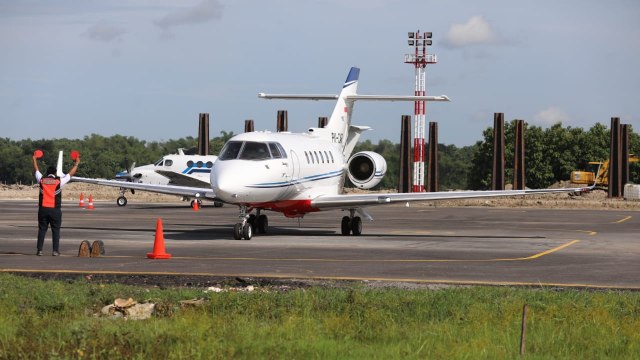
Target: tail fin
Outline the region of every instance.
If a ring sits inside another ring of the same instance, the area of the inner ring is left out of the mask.
[[[59,155],[58,157],[56,169],[57,169],[56,174],[56,176],[61,177],[64,175],[62,166],[63,162],[63,151],[59,151]]]
[[[349,133],[349,129],[353,109],[354,101],[347,98],[350,96],[356,95],[360,69],[356,67],[352,67],[349,72],[347,78],[339,95],[334,109],[325,129],[331,133],[332,142],[342,144],[343,149],[346,144]]]

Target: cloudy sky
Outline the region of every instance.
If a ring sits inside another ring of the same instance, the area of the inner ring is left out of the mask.
[[[211,117],[211,137],[223,130],[242,133],[245,119],[255,119],[256,130],[275,130],[277,109],[289,109],[289,130],[302,131],[317,124],[318,116],[329,116],[333,102],[289,102],[257,99],[257,92],[288,93],[338,93],[351,65],[361,67],[359,94],[413,94],[414,68],[402,62],[407,52],[407,31],[433,31],[434,44],[429,51],[438,55],[438,63],[427,68],[427,94],[447,94],[453,102],[427,104],[427,121],[438,121],[440,143],[469,145],[480,139],[482,130],[493,125],[493,112],[504,112],[506,120],[517,118],[545,127],[560,121],[566,126],[589,128],[598,121],[608,125],[612,115],[640,129],[640,2],[636,0],[441,1],[377,0],[184,0],[178,1],[134,0],[91,0],[24,1],[0,0],[0,136],[14,139],[81,138],[92,133],[106,135],[120,134],[147,140],[162,140],[197,135],[198,113],[209,112]],[[353,124],[373,126],[364,139],[399,141],[400,116],[413,113],[412,103],[361,103],[356,104]]]

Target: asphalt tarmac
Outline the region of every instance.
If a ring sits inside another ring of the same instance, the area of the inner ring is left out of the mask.
[[[288,219],[277,213],[267,212],[270,227],[268,234],[254,236],[251,241],[233,240],[233,227],[238,215],[238,208],[226,205],[222,208],[206,207],[196,212],[183,203],[164,204],[131,202],[125,207],[117,207],[114,201],[95,203],[95,209],[88,210],[66,202],[63,206],[63,224],[60,257],[51,257],[51,231],[45,241],[45,256],[36,257],[37,201],[0,201],[0,272],[23,272],[95,274],[197,275],[217,277],[237,277],[390,281],[428,283],[548,286],[640,289],[640,211],[489,208],[418,206],[380,206],[367,209],[375,219],[372,223],[363,219],[363,234],[359,236],[341,236],[339,219],[347,213],[333,211],[309,214],[303,219]],[[153,248],[158,218],[162,220],[165,249],[173,258],[166,260],[153,260],[145,257]],[[78,258],[79,245],[83,240],[104,242],[105,255],[95,258]]]

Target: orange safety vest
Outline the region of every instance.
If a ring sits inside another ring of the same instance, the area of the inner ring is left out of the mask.
[[[55,177],[47,177],[42,178],[40,182],[39,206],[47,208],[61,208],[61,188],[60,186],[61,182],[59,178]]]

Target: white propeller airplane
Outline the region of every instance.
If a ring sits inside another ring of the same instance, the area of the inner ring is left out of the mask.
[[[129,168],[116,174],[115,179],[119,181],[144,184],[174,185],[195,187],[202,188],[210,188],[210,173],[217,156],[211,155],[186,155],[182,148],[178,148],[178,154],[165,155],[155,163],[136,167],[135,163]],[[127,189],[122,186],[117,202],[118,206],[125,206],[127,203],[127,199],[124,195]],[[222,206],[222,202],[213,202],[216,207]],[[184,199],[190,200],[189,197],[183,196]],[[134,189],[130,189],[134,193]]]
[[[337,103],[325,128],[310,128],[306,133],[272,132],[253,132],[236,135],[225,144],[211,170],[211,187],[207,189],[182,186],[123,183],[114,181],[73,177],[71,181],[76,181],[187,196],[210,199],[238,206],[239,210],[239,221],[235,224],[233,234],[236,240],[250,240],[255,232],[264,233],[268,232],[268,219],[264,211],[280,212],[287,217],[302,217],[309,213],[328,210],[347,210],[349,214],[341,219],[341,234],[346,235],[360,235],[362,231],[362,218],[373,220],[363,208],[371,206],[418,201],[523,195],[547,193],[569,193],[586,191],[590,188],[489,191],[459,191],[449,192],[342,194],[346,176],[359,188],[370,189],[380,182],[386,171],[386,163],[383,157],[373,152],[361,152],[351,155],[361,133],[370,127],[350,125],[354,102],[361,100],[396,101],[449,101],[448,96],[413,96],[357,95],[356,91],[360,69],[353,67],[350,71],[339,95],[308,95],[268,94],[260,93],[259,97],[267,99],[303,99],[316,100],[337,99]]]

